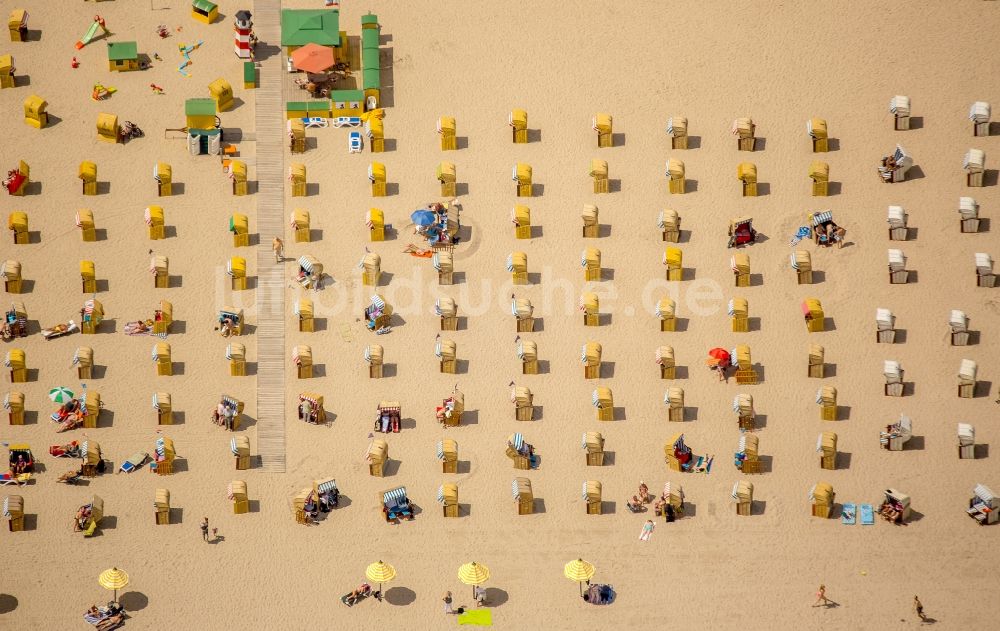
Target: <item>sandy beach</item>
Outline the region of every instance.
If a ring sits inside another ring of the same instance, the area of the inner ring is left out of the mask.
[[[386,152],[349,154],[347,129],[308,129],[306,153],[293,155],[283,139],[282,166],[305,163],[310,195],[294,198],[285,182],[283,295],[257,290],[258,259],[272,267],[271,235],[258,229],[259,90],[243,88],[241,62],[233,53],[233,15],[243,8],[260,15],[264,5],[221,0],[215,24],[197,23],[181,0],[64,4],[20,0],[29,15],[29,41],[0,44],[16,60],[17,86],[0,92],[6,120],[0,168],[29,163],[32,183],[25,197],[0,194],[0,217],[26,210],[33,242],[14,245],[9,230],[0,242],[0,259],[22,263],[25,293],[0,296],[27,307],[30,336],[0,345],[26,351],[30,381],[12,384],[5,368],[0,393],[24,392],[27,424],[2,426],[0,442],[29,443],[39,464],[30,485],[2,489],[25,498],[26,529],[0,532],[6,561],[0,585],[0,628],[84,628],[83,611],[111,599],[96,577],[111,566],[127,569],[132,583],[119,595],[131,628],[375,628],[402,623],[419,630],[457,625],[442,609],[441,593],[451,589],[458,605],[474,605],[455,572],[470,560],[488,565],[487,604],[495,627],[507,629],[647,628],[686,623],[712,628],[867,628],[918,625],[910,606],[915,593],[941,629],[981,624],[999,588],[1000,525],[978,527],[965,513],[977,483],[1000,491],[995,357],[1000,350],[1000,289],[976,287],[975,252],[997,256],[999,123],[988,137],[974,137],[967,113],[973,101],[1000,102],[993,37],[1000,23],[994,4],[972,0],[863,7],[856,3],[584,3],[341,2],[340,27],[356,43],[364,13],[378,15]],[[260,303],[283,303],[284,472],[258,466],[261,419],[258,404]],[[183,135],[185,99],[209,96],[208,83],[222,76],[234,86],[235,107],[220,114],[225,137],[248,165],[251,195],[234,197],[218,156],[189,156]],[[454,248],[455,285],[440,286],[431,261],[402,252],[409,242],[424,247],[409,213],[441,197],[434,170],[442,160],[456,163],[463,240]],[[93,347],[96,368],[85,386],[105,401],[98,428],[56,433],[52,387],[82,388],[71,359],[79,346]],[[80,260],[94,261],[106,318],[98,333],[44,340],[38,330],[80,316]],[[841,525],[842,504],[879,503],[889,487],[913,498],[908,524]],[[731,403],[738,393],[753,394],[763,473],[747,476],[732,465],[741,435]],[[367,249],[382,256],[379,292],[395,309],[391,332],[376,337],[361,318],[370,296],[357,265]],[[749,344],[760,378],[757,385],[722,384],[704,364],[709,348]],[[325,476],[337,479],[341,505],[313,526],[296,524],[291,506],[294,493]],[[49,456],[49,445],[98,440],[109,472],[75,486],[55,482],[79,462]],[[386,478],[371,477],[365,460],[377,404],[399,401],[403,430],[389,435]],[[673,523],[625,509],[642,480],[655,496],[667,481],[684,488],[687,514]],[[752,286],[735,288],[727,240],[729,220],[749,214],[762,239],[749,247]],[[847,232],[843,249],[788,243],[809,212],[830,210]],[[585,558],[618,595],[610,606],[589,606],[562,573],[566,561]],[[152,452],[158,436],[173,438],[179,458],[171,476],[113,473],[133,452]],[[510,295],[532,300],[538,322],[519,339],[538,343],[539,375],[522,375]],[[259,82],[283,85],[282,101],[305,100],[284,68],[285,52],[261,35]],[[397,568],[383,602],[339,603],[377,559]],[[668,471],[663,444],[681,431],[695,454],[715,457],[709,474]],[[137,72],[109,72],[104,41],[135,40],[153,67]],[[151,317],[162,299],[173,303],[175,321],[166,339],[124,334],[126,323]],[[97,113],[113,113],[142,127],[146,136],[118,145],[97,140]],[[387,525],[380,511],[380,492],[403,485],[416,507],[416,519]],[[883,185],[875,166],[900,143],[914,159],[905,182]],[[72,514],[95,494],[105,499],[105,516],[96,537],[73,532]],[[517,472],[505,453],[507,436],[518,431],[535,447],[541,465]],[[244,424],[235,434],[210,422],[222,394],[244,401]],[[913,420],[913,437],[902,452],[880,449],[879,432],[904,414]],[[320,260],[327,275],[320,292],[302,291],[293,280],[301,254]],[[297,420],[298,394],[323,394],[330,423],[320,427]],[[433,414],[457,385],[467,408],[460,427],[442,428]],[[986,151],[985,187],[967,188],[961,160],[970,147]],[[245,310],[245,335],[226,340],[213,328],[224,305]],[[833,519],[811,517],[809,490],[828,481],[836,493]],[[979,234],[959,233],[958,197],[975,197],[984,221]],[[49,125],[41,131],[23,123],[22,102],[34,93],[48,101]],[[517,516],[510,482],[520,475],[532,481],[536,514]],[[838,469],[821,470],[815,442],[824,430],[839,434]],[[729,127],[744,115],[756,122],[757,151],[739,152]],[[976,397],[956,397],[957,371],[963,358],[979,362]],[[948,320],[952,308],[969,315],[974,344],[950,346]],[[532,389],[536,420],[515,421],[510,382]],[[604,467],[587,467],[580,434],[601,431],[607,453]],[[884,396],[883,360],[897,360],[905,371],[904,397]],[[297,207],[311,212],[314,241],[296,244],[286,217]],[[813,159],[830,164],[831,196],[812,197],[808,168]],[[585,379],[579,352],[588,340],[604,347],[600,379]],[[831,152],[813,154],[805,122],[815,116],[828,121]],[[827,330],[808,333],[799,304],[808,297],[823,301]],[[736,296],[749,300],[750,332],[732,333],[726,304]],[[729,492],[739,479],[754,483],[754,514],[738,516]],[[577,304],[584,290],[601,296],[602,326],[585,327]],[[909,240],[889,241],[885,215],[892,204],[909,214]],[[815,392],[826,384],[839,391],[839,420],[821,421]],[[788,258],[794,248],[811,252],[815,282],[799,286]],[[875,309],[889,308],[896,317],[896,344],[876,344]],[[912,98],[911,130],[895,131],[888,104],[895,94]],[[681,215],[681,244],[664,244],[656,219],[663,208]],[[886,258],[890,247],[904,250],[911,281],[890,286]],[[445,518],[435,497],[444,481],[459,485],[460,517]],[[255,467],[236,472],[229,443],[234,434],[249,437]],[[434,302],[443,295],[458,303],[459,331],[441,331]],[[230,377],[225,348],[231,340],[247,345],[248,376]],[[533,166],[534,197],[518,199],[510,170],[519,161]],[[604,515],[587,515],[580,485],[589,479],[603,483]],[[602,250],[602,281],[585,283],[579,255],[588,246]],[[365,213],[375,206],[395,229],[385,242],[370,242]],[[143,213],[150,204],[164,207],[167,239],[149,241]],[[439,373],[437,334],[457,343],[458,374]],[[670,116],[687,116],[691,145],[673,151],[665,127]],[[292,304],[302,296],[315,301],[316,332],[299,332]],[[613,389],[614,421],[598,421],[590,397],[598,385]],[[669,195],[665,164],[672,157],[686,163],[687,193]],[[668,423],[664,392],[673,385],[685,391],[686,421]],[[151,173],[156,161],[172,164],[175,195],[159,199]],[[233,212],[250,216],[251,247],[236,248],[227,227]],[[590,119],[599,112],[614,116],[614,147],[600,149]],[[526,252],[530,283],[514,287],[504,262],[512,251]],[[251,512],[235,515],[225,490],[232,480],[247,480]],[[974,424],[978,458],[958,459],[956,424]],[[443,473],[435,449],[443,437],[458,441],[458,473]],[[654,311],[664,295],[677,301],[678,329],[662,333]],[[458,150],[442,152],[435,125],[441,115],[457,120]],[[758,197],[743,197],[735,170],[745,160],[757,164]],[[531,208],[532,239],[517,240],[509,213],[518,202]],[[234,255],[247,259],[249,289],[232,291],[225,265]],[[507,115],[517,107],[528,111],[529,144],[513,144]],[[610,193],[594,195],[588,171],[593,158],[609,162]],[[150,349],[163,340],[173,347],[173,376],[157,376]],[[83,196],[76,169],[86,159],[98,164],[98,196]],[[678,378],[662,380],[653,354],[661,344],[674,347]],[[665,281],[664,247],[683,249],[684,281]],[[170,257],[170,288],[156,288],[149,270],[150,253]],[[367,173],[373,160],[386,165],[389,196],[373,199]],[[151,396],[171,392],[176,424],[158,427]],[[370,343],[385,347],[384,378],[370,379],[363,352]],[[315,377],[297,380],[291,349],[312,347]],[[152,502],[157,488],[171,491],[171,524],[155,525]],[[93,210],[98,240],[84,243],[73,217],[83,207]],[[826,347],[826,377],[806,376],[809,344]],[[113,35],[74,50],[98,12]],[[581,237],[583,205],[600,207],[600,237]],[[201,42],[184,77],[178,45]],[[89,98],[95,81],[117,89],[107,101]],[[204,516],[220,536],[206,545],[198,527]],[[837,606],[811,607],[820,583]],[[292,0],[284,8],[323,8],[321,0]],[[657,524],[648,543],[637,539],[647,517]]]

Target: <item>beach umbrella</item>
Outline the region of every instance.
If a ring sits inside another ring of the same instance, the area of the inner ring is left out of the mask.
[[[433,211],[425,210],[416,210],[411,215],[411,222],[418,226],[425,226],[432,225],[436,220],[436,216]]]
[[[475,598],[475,586],[486,582],[490,577],[490,573],[489,568],[474,561],[463,565],[458,569],[458,578],[464,584],[473,586],[473,598]]]
[[[589,581],[595,573],[596,569],[594,565],[581,559],[577,559],[568,563],[564,567],[564,576],[568,579],[579,583],[581,598],[583,594],[583,583]]]
[[[117,604],[117,591],[123,588],[129,584],[129,576],[125,571],[117,568],[113,568],[104,571],[99,576],[99,584],[106,589],[114,591],[114,600]]]
[[[370,581],[379,583],[379,595],[381,599],[382,583],[389,582],[394,579],[396,575],[396,571],[393,566],[380,560],[378,562],[370,564],[366,569],[366,576]]]
[[[724,349],[717,347],[710,350],[708,354],[710,358],[705,362],[712,367],[720,364],[726,365],[730,363],[731,359],[730,353]]]
[[[51,401],[58,403],[64,403],[70,400],[74,397],[74,393],[66,387],[59,386],[51,389],[48,394]]]
[[[309,43],[293,51],[291,55],[293,66],[297,69],[312,73],[320,73],[335,65],[336,62],[332,48],[321,46],[314,43]]]

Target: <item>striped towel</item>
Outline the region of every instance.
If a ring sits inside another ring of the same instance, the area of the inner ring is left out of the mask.
[[[811,232],[809,228],[805,226],[800,226],[795,235],[790,239],[789,243],[789,247],[793,247],[799,243],[802,240],[809,237]]]

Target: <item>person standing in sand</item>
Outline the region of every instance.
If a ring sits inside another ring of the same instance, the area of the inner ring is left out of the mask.
[[[817,599],[813,606],[814,607],[818,606],[821,604],[828,606],[833,602],[825,596],[825,585],[821,584],[816,594]]]
[[[923,605],[919,599],[915,594],[913,602],[913,607],[914,611],[923,623],[927,620],[926,616],[923,611]]]
[[[203,535],[203,540],[207,542],[209,541],[209,525],[208,518],[204,517],[200,527]]]
[[[452,594],[450,591],[446,591],[442,599],[444,606],[444,614],[453,614],[454,612],[452,605]]]
[[[282,239],[276,236],[273,240],[272,245],[272,249],[274,253],[276,263],[280,263],[284,260],[283,247],[283,243]]]

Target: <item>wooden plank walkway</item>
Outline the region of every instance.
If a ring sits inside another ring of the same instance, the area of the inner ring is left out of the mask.
[[[259,63],[259,86],[255,91],[255,119],[257,195],[257,223],[260,239],[257,255],[258,284],[256,288],[258,355],[257,392],[257,441],[262,470],[284,473],[286,467],[285,420],[285,351],[284,270],[282,265],[275,263],[271,248],[272,238],[284,235],[284,164],[285,126],[282,86],[282,53],[277,50]],[[260,41],[270,48],[280,48],[280,0],[255,0],[253,11],[254,29]]]

